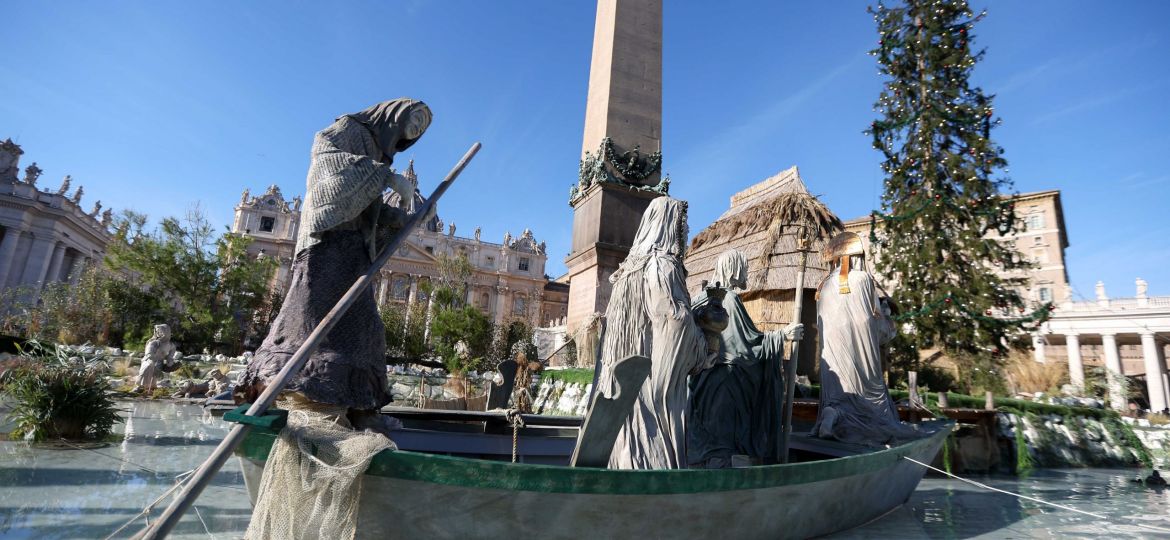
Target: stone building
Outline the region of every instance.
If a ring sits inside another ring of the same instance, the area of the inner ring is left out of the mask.
[[[295,247],[300,216],[301,197],[294,197],[291,201],[285,200],[278,186],[271,184],[262,195],[252,197],[248,188],[242,193],[240,202],[235,206],[235,215],[231,228],[232,232],[246,235],[254,239],[248,248],[248,253],[254,257],[262,256],[278,258],[279,264],[271,285],[285,291],[291,276],[290,269]]]
[[[483,240],[478,226],[470,237],[456,235],[456,223],[444,224],[442,218],[437,216],[414,230],[381,270],[374,285],[375,296],[380,306],[390,302],[411,303],[427,301],[424,283],[441,277],[437,266],[440,256],[466,256],[473,269],[466,301],[487,313],[498,323],[511,318],[522,318],[534,326],[548,325],[553,319],[565,317],[568,299],[567,287],[549,280],[544,273],[547,259],[545,242],[538,242],[527,228],[517,237],[508,232],[500,243]],[[277,186],[270,186],[262,196],[252,198],[246,190],[238,206],[231,230],[255,239],[250,248],[251,254],[280,257],[280,265],[274,285],[287,288],[300,218],[300,196],[286,202]],[[417,191],[413,201],[403,202],[395,192],[387,194],[386,203],[411,209],[422,203],[422,196]],[[418,181],[411,162],[404,175]]]
[[[1018,271],[1013,277],[1025,276],[1028,280],[1027,289],[1019,291],[1025,300],[1037,305],[1048,302],[1058,305],[1071,301],[1071,296],[1065,259],[1065,250],[1069,245],[1065,227],[1059,189],[1016,195],[1014,210],[1017,217],[1024,223],[1020,230],[1002,237],[995,231],[989,232],[989,236],[999,238],[1012,244],[1019,253],[1034,264],[1034,268]],[[870,216],[845,221],[846,230],[859,234],[868,252],[873,253],[869,244]]]
[[[70,281],[75,282],[86,265],[100,262],[112,237],[108,229],[111,219],[111,210],[102,211],[100,200],[88,211],[82,207],[83,189],[79,184],[71,194],[72,177],[66,176],[59,188],[43,190],[37,185],[42,170],[34,163],[25,168],[23,178],[19,177],[19,160],[24,151],[9,139],[0,143],[0,291],[16,287],[30,288],[33,301],[45,285],[55,282]]]

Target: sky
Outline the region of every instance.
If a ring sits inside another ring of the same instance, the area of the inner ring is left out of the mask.
[[[566,198],[578,172],[596,4],[587,0],[317,2],[264,0],[232,2],[7,2],[0,46],[0,139],[10,137],[23,146],[22,168],[35,160],[44,171],[40,184],[54,189],[66,173],[85,188],[85,209],[99,198],[105,207],[134,209],[152,217],[180,216],[197,203],[218,228],[226,229],[244,187],[256,194],[275,183],[288,198],[302,194],[312,136],[338,116],[402,95],[427,101],[435,119],[421,141],[395,160],[400,169],[412,158],[426,194],[476,140],[484,148],[438,205],[440,215],[464,236],[480,225],[485,240],[500,242],[507,230],[515,235],[527,227],[549,245],[548,275],[560,276],[570,247],[572,214]],[[1112,297],[1134,296],[1134,278],[1148,280],[1150,294],[1170,295],[1170,73],[1169,1],[974,1],[990,13],[974,30],[974,44],[988,49],[973,78],[994,100],[1004,124],[992,134],[1005,151],[1018,192],[1060,189],[1069,245],[1065,260],[1076,300],[1090,298],[1099,279]],[[880,205],[880,156],[862,132],[877,116],[872,107],[884,82],[869,51],[879,38],[865,2],[667,2],[664,9],[663,170],[672,177],[671,196],[690,201],[691,234],[697,234],[727,208],[731,194],[796,164],[806,184],[843,220],[866,215]]]

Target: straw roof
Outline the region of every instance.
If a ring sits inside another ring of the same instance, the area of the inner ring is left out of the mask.
[[[688,289],[697,290],[702,280],[710,280],[717,257],[730,248],[740,249],[747,257],[749,265],[748,287],[752,290],[795,290],[800,258],[796,236],[804,229],[811,233],[804,288],[814,289],[829,271],[819,254],[823,242],[843,229],[841,221],[821,202],[810,194],[795,166],[731,196],[731,207],[717,220],[694,237],[686,256],[686,266],[689,272]]]

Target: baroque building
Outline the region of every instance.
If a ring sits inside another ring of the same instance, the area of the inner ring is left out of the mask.
[[[456,235],[456,223],[444,224],[443,219],[437,215],[428,222],[421,224],[413,231],[381,270],[374,285],[375,297],[380,307],[389,303],[409,304],[429,301],[423,283],[440,278],[438,264],[441,256],[465,256],[473,268],[465,301],[489,314],[496,323],[520,317],[534,326],[548,325],[565,316],[568,295],[564,284],[551,281],[544,274],[547,258],[545,243],[537,241],[529,228],[517,236],[507,233],[499,244],[484,240],[477,226],[471,236]],[[253,238],[249,251],[252,255],[277,257],[280,262],[273,286],[287,289],[300,219],[300,196],[286,201],[279,188],[271,185],[264,194],[253,198],[246,189],[235,209],[232,231]],[[388,193],[384,201],[391,205],[411,210],[422,203],[423,197],[416,191],[413,201],[403,201],[395,192]],[[402,174],[417,181],[412,162]]]
[[[112,237],[108,229],[112,218],[111,209],[103,210],[99,200],[88,211],[82,207],[83,187],[79,185],[70,193],[72,178],[66,175],[58,188],[42,189],[37,184],[42,171],[35,162],[25,168],[23,179],[19,175],[19,162],[23,149],[8,139],[0,142],[0,290],[19,287],[30,289],[33,298],[26,298],[34,302],[45,285],[56,282],[76,282],[85,266],[100,262]]]

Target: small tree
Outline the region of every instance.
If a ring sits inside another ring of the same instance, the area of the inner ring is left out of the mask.
[[[170,313],[169,321],[175,329],[175,340],[189,347],[213,347],[216,340],[238,349],[251,314],[265,302],[269,282],[277,264],[273,258],[252,258],[246,253],[250,238],[230,233],[217,236],[201,209],[197,205],[182,219],[164,218],[154,232],[145,232],[146,217],[132,212],[124,213],[115,224],[115,238],[108,248],[107,263],[110,267],[133,277],[136,282],[164,300]]]

